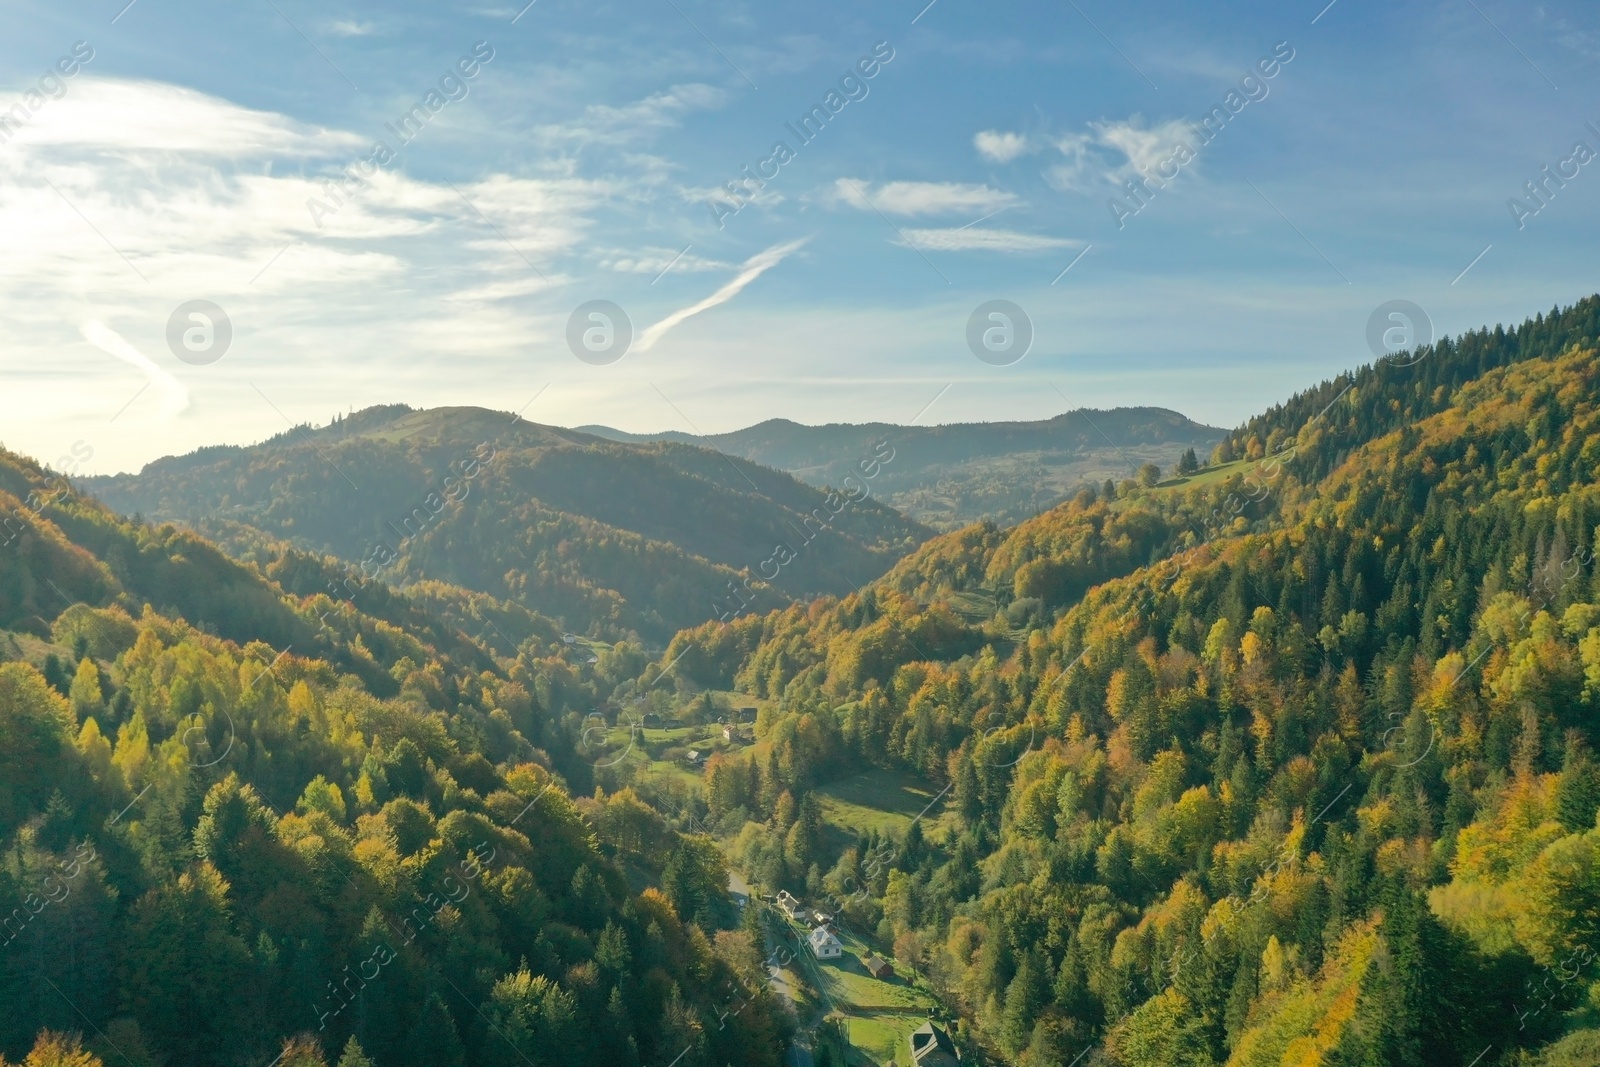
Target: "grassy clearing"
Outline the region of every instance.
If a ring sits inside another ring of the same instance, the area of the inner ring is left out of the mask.
[[[15,660],[24,660],[37,666],[41,665],[49,654],[54,653],[68,666],[75,669],[76,663],[69,647],[58,645],[49,640],[40,638],[28,633],[0,631],[0,662]]]
[[[920,1020],[903,1020],[891,1017],[872,1016],[863,1018],[849,1017],[846,1021],[847,1034],[855,1051],[865,1055],[870,1063],[886,1065],[904,1061],[895,1059],[903,1051],[909,1056],[909,1033],[920,1025]]]
[[[676,747],[699,750],[706,753],[738,746],[725,741],[719,724],[650,728],[638,727],[625,721],[607,729],[605,737],[605,750],[618,756],[631,748],[633,754],[643,753],[657,760],[666,749]]]
[[[799,1016],[804,1024],[830,1012],[842,1016],[853,1050],[851,1063],[883,1066],[909,1062],[909,1035],[932,1015],[942,1017],[946,1014],[923,980],[895,960],[896,977],[882,980],[872,977],[863,961],[875,948],[847,928],[837,929],[845,952],[840,959],[821,961],[812,956],[804,940],[809,930],[805,925],[787,922],[773,912],[771,916],[784,941],[796,955],[783,972],[796,996]],[[940,790],[915,776],[875,769],[815,790],[822,807],[829,842],[838,849],[852,843],[856,833],[870,828],[899,837],[920,814],[924,831],[934,838],[944,832],[946,796],[941,797]]]
[[[702,771],[676,754],[677,750],[699,749],[705,755],[731,747],[720,737],[720,727],[697,726],[668,729],[643,729],[625,723],[606,730],[602,749],[586,753],[597,769],[611,769],[623,776],[621,780],[639,783],[645,780],[664,778],[674,780],[680,788],[699,791]],[[585,739],[587,745],[598,739],[589,734]],[[667,751],[675,752],[675,758],[662,758]]]
[[[922,812],[923,832],[934,839],[941,833],[948,819],[943,810],[947,796],[934,804],[940,790],[913,775],[878,769],[820,787],[815,793],[821,805],[825,822],[835,831],[836,843],[841,850],[859,833],[872,830],[900,837],[916,816]]]
[[[651,761],[648,765],[645,775],[651,777],[665,777],[678,779],[686,785],[694,789],[699,789],[701,782],[700,772],[681,763],[670,761]]]
[[[1202,469],[1192,476],[1166,479],[1158,484],[1157,490],[1184,492],[1193,488],[1216,484],[1224,481],[1236,474],[1247,474],[1251,468],[1264,462],[1264,460],[1239,459],[1228,463]]]
[[[734,690],[714,690],[708,690],[714,699],[724,701],[732,708],[760,708],[765,702],[745,693]]]
[[[992,593],[979,590],[965,590],[943,594],[944,601],[970,625],[980,625],[990,620],[996,612],[996,601]]]
[[[825,1004],[844,1016],[852,1045],[876,1064],[891,1064],[904,1052],[908,1052],[908,1035],[939,1008],[936,999],[912,977],[902,972],[887,980],[874,979],[865,968],[863,961],[872,948],[846,931],[840,931],[845,953],[840,959],[824,961],[810,960],[807,968],[811,982],[820,984]]]
[[[639,732],[639,740],[648,745],[690,744],[695,741],[707,739],[720,732],[704,725],[690,725],[658,728],[642,727]],[[620,729],[625,735],[627,727],[625,723]]]
[[[613,651],[614,645],[581,635],[571,634],[564,634],[563,639],[567,650],[581,661],[585,661],[590,657],[598,658],[602,653]]]

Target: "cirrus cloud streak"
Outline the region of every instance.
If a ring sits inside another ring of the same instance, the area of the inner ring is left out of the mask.
[[[707,310],[728,302],[752,282],[806,244],[809,238],[803,238],[770,247],[747,260],[736,277],[708,297],[690,306],[677,310],[646,329],[635,346],[635,351],[648,352],[665,334],[686,320]]]

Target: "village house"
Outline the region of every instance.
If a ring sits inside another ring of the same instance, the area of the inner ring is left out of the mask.
[[[803,912],[803,905],[801,901],[786,891],[781,890],[778,894],[776,902],[778,908],[789,920],[797,920]]]
[[[953,1043],[946,1032],[933,1024],[931,1020],[908,1035],[914,1064],[918,1067],[957,1067],[961,1061]]]
[[[892,964],[874,954],[870,954],[862,962],[873,978],[881,980],[891,979],[896,975]]]
[[[808,943],[815,957],[820,960],[841,958],[843,951],[843,946],[838,937],[826,927],[818,926],[808,937]]]

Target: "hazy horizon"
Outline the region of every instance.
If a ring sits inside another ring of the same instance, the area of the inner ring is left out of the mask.
[[[1600,40],[1580,6],[1422,3],[1375,11],[1356,4],[1032,5],[990,11],[947,0],[765,11],[719,0],[637,9],[552,2],[463,8],[256,5],[216,12],[145,2],[70,12],[32,0],[10,6],[15,32],[0,43],[0,223],[7,227],[4,440],[48,462],[92,449],[84,470],[117,471],[206,445],[258,440],[292,424],[381,401],[517,407],[549,386],[528,414],[549,423],[715,434],[780,416],[807,423],[910,420],[949,384],[928,418],[949,422],[1038,419],[1069,407],[1158,406],[1222,427],[1372,357],[1366,333],[1375,310],[1396,299],[1421,307],[1434,336],[1522,319],[1600,289],[1584,235],[1597,216],[1587,159]],[[1025,359],[983,362],[968,349],[971,316],[992,299],[1021,308],[1033,333]],[[621,306],[633,341],[624,358],[578,359],[570,347],[593,300]],[[177,358],[197,300],[221,310],[228,343],[216,361]]]

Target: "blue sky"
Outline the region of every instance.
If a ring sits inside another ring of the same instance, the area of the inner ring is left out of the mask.
[[[761,420],[938,422],[1046,417],[1071,407],[1155,403],[1224,426],[1371,355],[1364,338],[1371,311],[1392,298],[1416,302],[1440,333],[1513,320],[1600,290],[1593,236],[1600,196],[1600,161],[1581,166],[1520,229],[1506,202],[1585,142],[1600,153],[1600,25],[1593,5],[1454,0],[1435,3],[973,3],[969,0],[758,5],[722,0],[391,6],[258,0],[223,6],[164,0],[0,4],[0,113],[22,116],[0,145],[1,441],[48,461],[93,450],[76,470],[105,474],[214,442],[245,442],[370,403],[485,404],[549,423],[719,432]],[[967,349],[968,316],[989,299],[1012,300],[1032,318],[1035,342],[1021,362],[992,367]],[[634,346],[620,362],[584,363],[567,348],[569,317],[592,299],[620,304],[633,323]],[[199,365],[177,359],[166,338],[173,311],[192,299],[221,306],[233,328],[225,356]],[[388,129],[477,46],[482,61],[405,145]],[[789,129],[876,48],[884,56],[809,144]],[[727,183],[772,156],[777,140],[794,153],[737,213],[714,208]],[[380,139],[396,154],[339,204],[318,184],[370,159]],[[1167,166],[1135,215],[1109,207],[1123,182]],[[1238,110],[1206,145],[1189,128],[1233,90]],[[80,40],[94,50],[71,78],[47,76]],[[1181,168],[1167,162],[1180,142],[1196,148]],[[1293,54],[1260,79],[1258,61]]]

